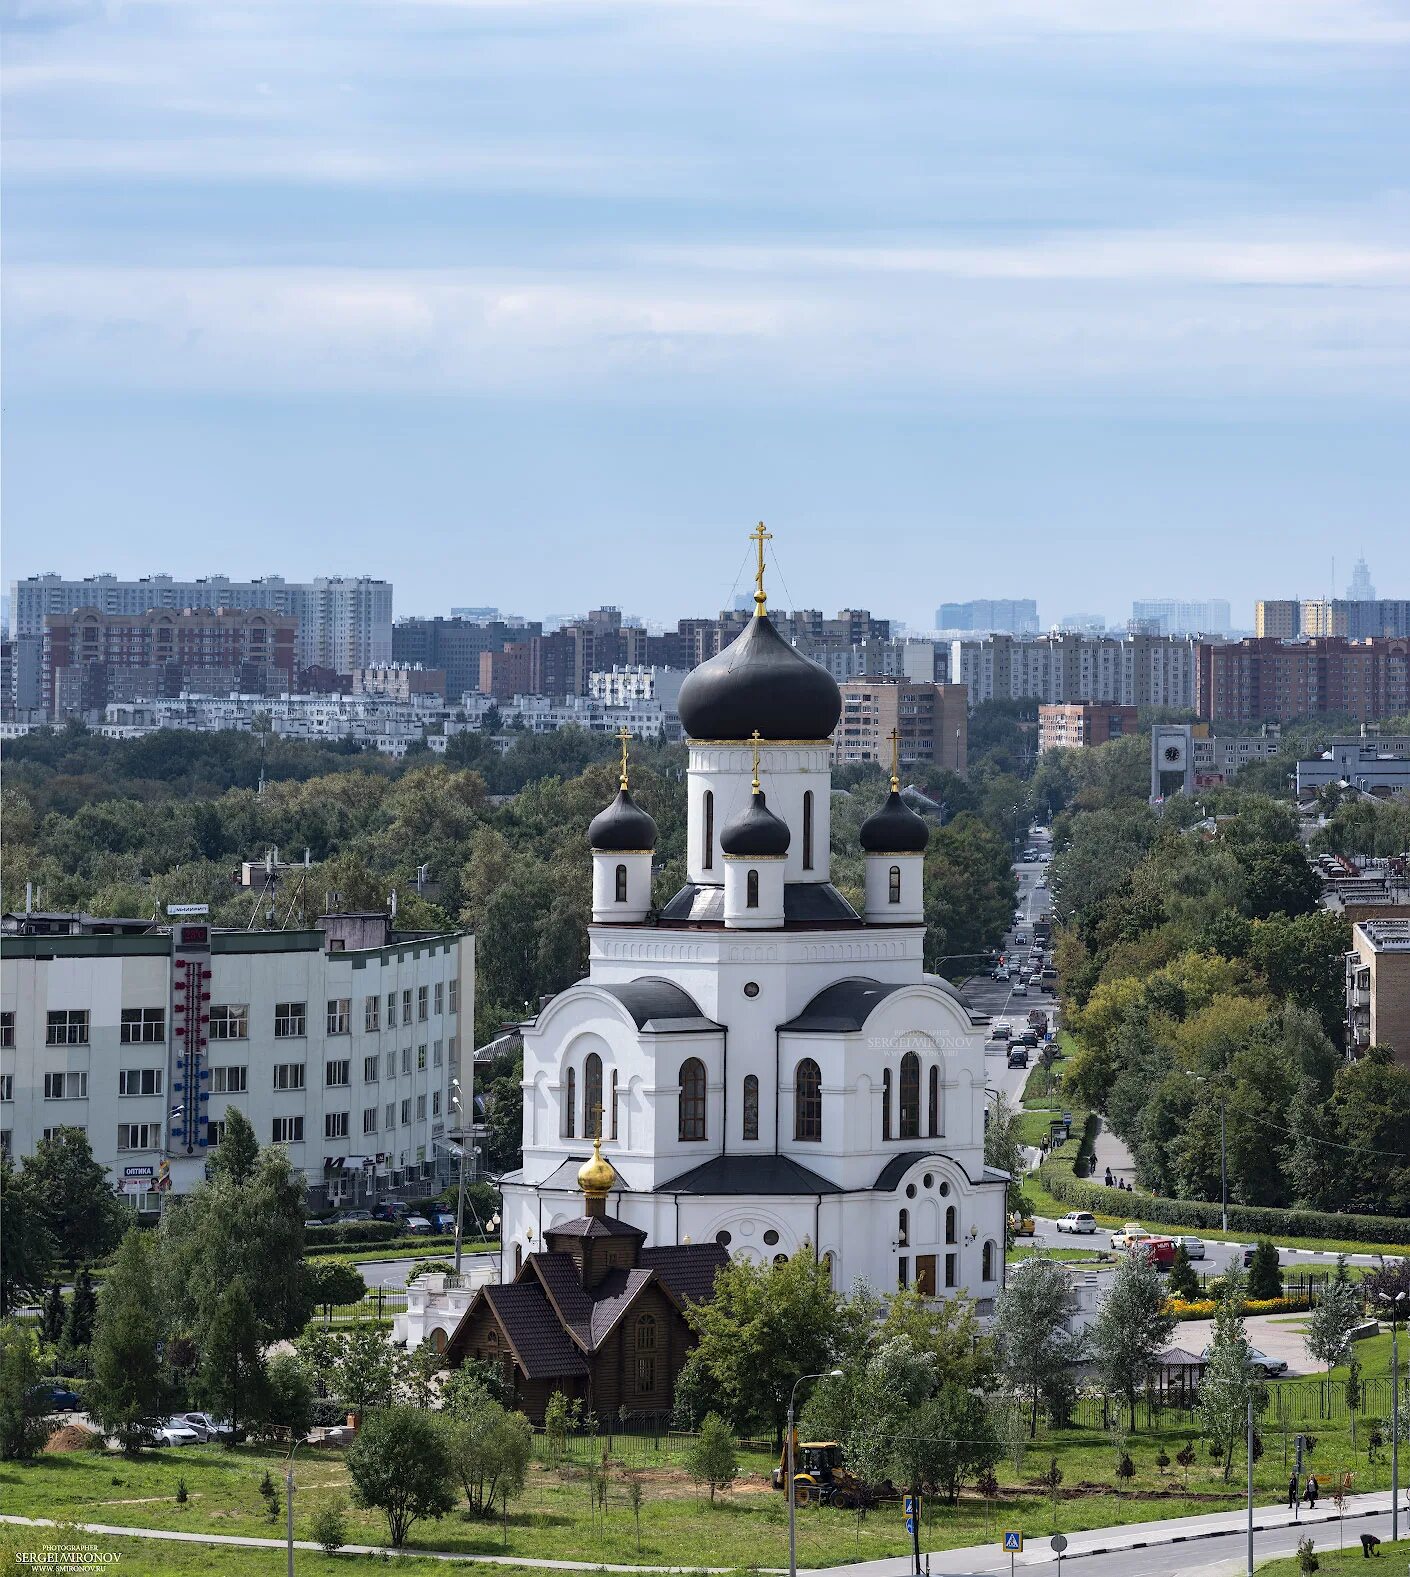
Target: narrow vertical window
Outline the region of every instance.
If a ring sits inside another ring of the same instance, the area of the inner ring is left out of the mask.
[[[888,1140],[892,1137],[891,1128],[892,1080],[891,1069],[883,1069],[882,1084],[882,1140]]]
[[[928,1135],[933,1138],[941,1134],[940,1117],[940,1072],[938,1064],[932,1066],[929,1072],[928,1109]]]
[[[614,1069],[611,1075],[611,1097],[610,1138],[615,1141],[618,1136],[618,1071]]]
[[[901,1138],[918,1138],[920,1134],[920,1063],[918,1055],[909,1051],[902,1058],[900,1067],[899,1132]]]
[[[957,1210],[955,1206],[951,1206],[946,1209],[945,1226],[945,1243],[950,1244],[956,1244],[958,1240]]]
[[[616,866],[615,875],[615,901],[619,904],[625,904],[627,900],[628,887],[627,874],[627,868],[624,863],[620,863]]]
[[[994,1280],[995,1244],[993,1240],[988,1240],[983,1244],[981,1279],[987,1282]]]
[[[814,798],[813,791],[809,790],[804,793],[803,804],[803,832],[802,863],[804,870],[811,870],[813,866],[813,826]]]
[[[889,903],[899,905],[901,901],[901,872],[899,866],[893,865],[889,871]]]
[[[714,798],[713,791],[706,789],[703,798],[703,842],[701,860],[702,868],[708,870],[713,868],[714,823]]]
[[[601,1136],[602,1099],[603,1093],[603,1070],[600,1055],[591,1052],[584,1061],[583,1096],[583,1136],[589,1139]]]
[[[747,873],[746,884],[746,908],[759,908],[759,878],[757,870],[752,869]]]
[[[576,1071],[570,1066],[566,1071],[563,1098],[563,1132],[565,1137],[575,1137],[576,1079]]]
[[[898,1222],[898,1245],[903,1248],[909,1246],[909,1215],[908,1210],[903,1208],[899,1211]]]
[[[795,1140],[820,1142],[822,1138],[822,1091],[819,1065],[812,1058],[804,1058],[797,1066],[795,1077]]]
[[[759,1082],[757,1076],[749,1075],[744,1078],[743,1095],[742,1138],[746,1140],[757,1140],[759,1136]]]
[[[706,1136],[706,1075],[703,1063],[698,1058],[689,1058],[681,1065],[680,1078],[678,1135],[681,1140],[704,1140]]]

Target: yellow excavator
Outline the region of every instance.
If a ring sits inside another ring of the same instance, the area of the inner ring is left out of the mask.
[[[868,1508],[884,1500],[897,1498],[897,1492],[889,1480],[880,1485],[867,1484],[843,1466],[840,1443],[833,1441],[798,1443],[795,1433],[794,1454],[794,1494],[797,1505],[820,1504],[845,1509]],[[787,1477],[787,1448],[786,1443],[772,1477],[773,1487],[781,1491],[785,1489]]]

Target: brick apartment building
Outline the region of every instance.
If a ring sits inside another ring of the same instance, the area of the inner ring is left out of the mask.
[[[1102,745],[1113,739],[1133,734],[1137,731],[1137,708],[1129,706],[1074,703],[1070,704],[1045,704],[1039,706],[1039,753],[1056,748],[1084,748]]]
[[[1352,927],[1352,951],[1346,955],[1346,986],[1348,1045],[1355,1056],[1373,1045],[1390,1045],[1398,1062],[1410,1066],[1410,918],[1365,919]]]
[[[840,686],[844,705],[833,739],[833,761],[838,764],[874,761],[889,765],[891,758],[891,732],[897,730],[902,765],[921,763],[964,773],[967,767],[967,690],[963,684],[928,684],[897,677],[846,680]]]
[[[1241,724],[1330,716],[1352,718],[1366,722],[1401,715],[1410,709],[1410,641],[1403,639],[1351,640],[1334,636],[1293,642],[1257,637],[1231,643],[1199,644],[1196,659],[1196,707],[1200,719]]]
[[[108,703],[178,696],[185,690],[209,693],[277,694],[293,689],[298,622],[294,617],[261,610],[227,609],[154,609],[131,614],[107,614],[93,607],[45,615],[43,632],[42,703],[51,718],[99,710]]]

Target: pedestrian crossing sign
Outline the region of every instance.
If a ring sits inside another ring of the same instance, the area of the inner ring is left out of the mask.
[[[1003,1534],[1003,1548],[1005,1552],[1022,1552],[1023,1546],[1023,1537],[1020,1530],[1005,1530]]]
[[[908,1495],[903,1497],[903,1509],[904,1515],[908,1517],[912,1516],[916,1513],[917,1505],[917,1497]]]

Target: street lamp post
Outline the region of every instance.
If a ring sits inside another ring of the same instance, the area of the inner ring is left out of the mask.
[[[293,1457],[300,1444],[306,1443],[305,1437],[295,1437],[292,1443],[286,1461],[286,1533],[287,1555],[287,1577],[295,1577],[294,1554],[294,1504],[295,1486],[293,1474]]]
[[[451,1101],[459,1113],[460,1127],[460,1137],[455,1239],[454,1271],[457,1276],[461,1274],[463,1234],[463,1217],[465,1194],[465,1169],[466,1149],[465,1116],[458,1079],[452,1079]]]
[[[1381,1301],[1389,1304],[1392,1327],[1391,1373],[1392,1383],[1392,1405],[1391,1478],[1392,1542],[1399,1539],[1399,1444],[1400,1430],[1398,1348],[1398,1326],[1406,1311],[1407,1293],[1399,1292],[1394,1294],[1381,1294]]]
[[[790,1392],[787,1414],[785,1449],[786,1473],[785,1489],[787,1498],[788,1518],[789,1577],[796,1577],[797,1571],[796,1549],[795,1484],[795,1399],[798,1386],[805,1381],[824,1377],[824,1373],[830,1377],[841,1377],[844,1372],[840,1369],[802,1375],[796,1379]]]

